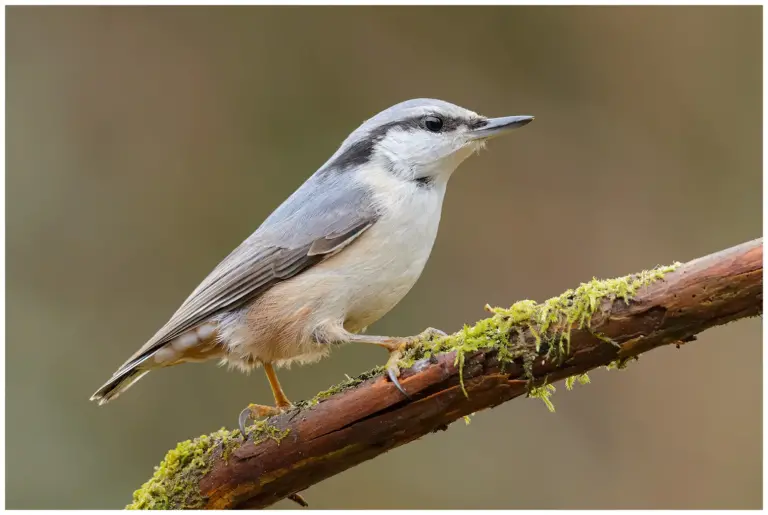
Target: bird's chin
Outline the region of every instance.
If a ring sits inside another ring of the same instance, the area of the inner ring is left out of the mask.
[[[486,148],[487,139],[479,139],[471,142],[470,141],[470,145],[472,148],[472,153],[478,154],[477,153]]]

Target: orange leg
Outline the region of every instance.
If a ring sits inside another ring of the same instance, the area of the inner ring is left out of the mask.
[[[289,401],[280,384],[273,366],[269,363],[262,363],[275,400],[275,406],[271,406],[251,404],[240,413],[239,420],[239,427],[245,441],[247,435],[245,425],[248,420],[272,416],[282,413],[293,407],[293,404]],[[286,497],[303,507],[307,507],[308,503],[300,494],[295,493]]]
[[[264,368],[275,400],[275,406],[271,406],[256,404],[251,404],[240,413],[239,420],[239,428],[244,437],[247,438],[246,427],[246,423],[250,420],[272,416],[283,413],[294,406],[291,403],[283,391],[273,367],[270,363],[263,363]]]
[[[272,390],[273,396],[274,396],[277,408],[287,409],[293,406],[291,402],[290,402],[282,389],[274,369],[272,365],[268,363],[264,363],[263,366]]]

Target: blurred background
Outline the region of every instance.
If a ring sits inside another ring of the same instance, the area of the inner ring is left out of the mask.
[[[409,336],[430,325],[452,332],[485,316],[483,304],[506,305],[524,298],[543,300],[593,277],[612,277],[713,252],[761,236],[762,7],[12,7],[7,9],[7,203],[6,492],[8,508],[122,508],[175,442],[236,423],[237,414],[250,402],[272,402],[265,376],[227,372],[212,363],[182,366],[150,374],[117,401],[100,409],[87,399],[131,353],[151,337],[206,274],[333,153],[344,138],[366,118],[399,101],[416,97],[439,97],[487,115],[534,114],[537,121],[468,160],[453,177],[444,208],[440,233],[423,277],[405,299],[370,332]],[[304,494],[314,508],[760,508],[762,496],[761,321],[747,320],[705,332],[695,344],[656,350],[621,372],[594,371],[591,385],[557,390],[554,415],[539,400],[518,399],[389,453],[312,487]],[[281,373],[288,396],[296,401],[385,361],[385,353],[368,345],[347,345],[318,364]]]

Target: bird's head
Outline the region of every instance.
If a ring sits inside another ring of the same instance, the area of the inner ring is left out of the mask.
[[[379,113],[366,121],[348,137],[327,164],[338,169],[372,166],[385,169],[403,179],[424,182],[447,180],[458,165],[473,153],[483,147],[486,141],[533,121],[533,116],[511,116],[496,118],[488,118],[456,105],[436,99],[414,99],[397,104]]]

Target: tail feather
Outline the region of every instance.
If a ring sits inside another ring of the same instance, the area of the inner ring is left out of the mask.
[[[193,338],[183,335],[169,343],[154,345],[141,349],[117,370],[109,380],[91,396],[91,401],[97,401],[99,405],[103,405],[115,398],[121,393],[126,390],[151,370],[175,365],[180,363],[202,361],[221,356],[224,351],[223,347],[218,345],[211,327],[207,325],[192,332]]]
[[[97,401],[99,405],[103,405],[117,397],[145,375],[152,369],[139,366],[150,356],[147,356],[126,365],[120,369],[101,387],[91,396],[90,400]]]

